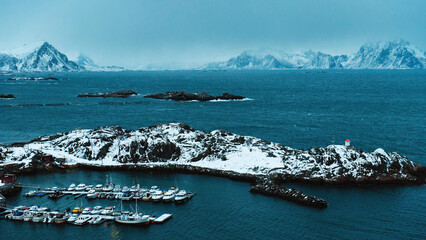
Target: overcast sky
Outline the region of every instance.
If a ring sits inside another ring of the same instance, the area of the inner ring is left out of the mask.
[[[238,54],[243,50],[267,47],[290,51],[306,49],[319,50],[331,53],[350,53],[356,51],[364,42],[404,39],[426,51],[426,0],[365,0],[344,1],[346,0],[278,1],[188,0],[163,1],[123,0],[112,1],[102,0],[50,1],[0,0],[0,49],[12,49],[26,44],[45,40],[51,43],[61,51],[73,56],[83,53],[89,56],[96,62],[103,65],[118,65],[128,67],[136,67],[150,65],[193,66],[204,62],[222,60]]]

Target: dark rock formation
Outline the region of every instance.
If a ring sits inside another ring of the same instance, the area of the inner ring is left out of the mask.
[[[10,94],[0,94],[0,98],[5,98],[10,99],[15,98],[14,95]]]
[[[235,95],[233,95],[228,93],[223,93],[221,96],[217,96],[216,99],[225,100],[241,100],[245,98],[246,97]]]
[[[204,92],[193,93],[189,93],[184,91],[167,91],[169,92],[154,94],[144,96],[144,98],[165,99],[163,100],[185,101],[194,101],[192,100],[200,101],[223,100],[239,100],[244,99],[244,97],[230,94],[228,93],[224,93],[223,95],[215,97]]]
[[[328,204],[325,200],[317,198],[318,197],[308,195],[298,190],[294,189],[288,189],[280,185],[269,178],[262,178],[257,181],[256,185],[251,188],[249,192],[255,193],[259,193],[265,195],[271,196],[278,197],[282,199],[294,202],[298,204],[309,206],[317,208],[322,209],[326,208]]]
[[[111,98],[127,98],[132,95],[137,95],[137,93],[131,90],[122,90],[120,91],[113,92],[99,93],[84,93],[77,96],[78,97],[94,97]]]
[[[12,78],[11,78],[6,79],[10,81],[21,80],[35,81],[42,80],[62,80],[54,77],[14,77]],[[63,80],[65,80],[64,78]]]

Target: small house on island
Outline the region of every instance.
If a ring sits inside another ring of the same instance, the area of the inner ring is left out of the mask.
[[[345,147],[349,147],[350,145],[350,140],[347,138],[345,141]]]

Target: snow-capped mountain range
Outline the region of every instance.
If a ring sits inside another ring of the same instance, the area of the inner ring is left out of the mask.
[[[81,71],[119,71],[125,69],[118,67],[105,67],[97,65],[89,58],[83,55],[79,56],[76,61],[71,61],[66,55],[62,53],[53,46],[47,42],[41,42],[39,43],[26,45],[23,47],[15,49],[11,51],[0,52],[0,71],[32,72],[58,72]]]
[[[241,70],[245,69],[262,70],[299,69],[426,69],[426,52],[412,45],[408,41],[398,40],[400,41],[380,42],[364,44],[355,54],[349,55],[333,55],[317,51],[310,50],[296,53],[288,53],[283,51],[270,49],[248,50],[235,57],[231,57],[228,61],[209,63],[194,69],[213,70]],[[121,67],[111,66],[100,66],[95,63],[88,57],[82,54],[74,60],[70,60],[66,55],[62,53],[53,46],[47,42],[26,45],[23,47],[9,51],[0,52],[0,71],[29,72],[57,72],[80,71],[121,71],[126,69]],[[164,69],[180,69],[168,66]],[[150,70],[148,69],[135,69],[138,70]]]
[[[401,40],[399,41],[368,43],[361,46],[357,53],[350,55],[333,55],[321,52],[315,52],[310,50],[298,53],[287,53],[282,51],[270,49],[264,49],[244,51],[239,55],[223,62],[210,63],[203,66],[202,69],[256,69],[260,70],[271,69],[422,69],[426,68],[426,53],[408,42]]]

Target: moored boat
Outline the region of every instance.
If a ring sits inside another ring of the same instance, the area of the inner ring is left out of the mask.
[[[157,202],[162,200],[164,195],[162,191],[158,190],[156,191],[152,194],[152,201]]]
[[[188,200],[187,192],[184,190],[180,190],[176,195],[174,200],[177,204],[178,203],[184,202]]]
[[[90,216],[86,215],[81,215],[72,223],[75,225],[81,225],[79,226],[87,224],[88,222],[91,218]]]

